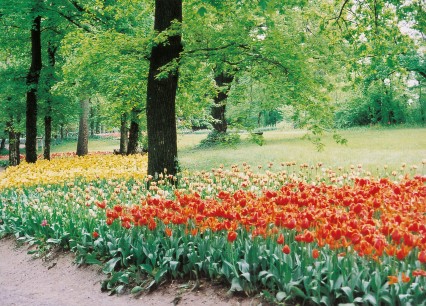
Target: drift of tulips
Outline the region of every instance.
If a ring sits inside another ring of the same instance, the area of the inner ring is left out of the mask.
[[[86,158],[63,158],[30,166],[25,164],[8,171],[8,183],[0,177],[0,235],[14,234],[19,240],[38,245],[40,253],[58,245],[75,251],[79,263],[100,264],[109,277],[103,284],[104,289],[119,292],[128,288],[134,293],[152,288],[169,279],[205,278],[229,284],[230,290],[262,295],[270,301],[312,304],[336,305],[342,303],[365,305],[422,305],[426,299],[426,177],[406,167],[375,177],[360,166],[332,170],[320,164],[312,166],[287,163],[275,166],[271,163],[254,171],[246,164],[195,173],[174,178],[164,173],[157,182],[145,176],[146,158],[130,160],[112,155],[94,155]],[[65,180],[55,183],[55,169],[81,174],[65,176]],[[22,182],[20,167],[32,178]],[[108,166],[96,170],[92,167],[101,164]],[[106,169],[115,164],[115,169]]]

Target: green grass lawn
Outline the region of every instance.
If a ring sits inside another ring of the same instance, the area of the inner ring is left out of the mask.
[[[115,149],[119,149],[119,139],[107,138],[105,139],[89,139],[89,144],[88,146],[89,152],[95,152],[99,151],[106,152],[111,152]],[[68,140],[61,143],[52,146],[51,151],[52,153],[63,152],[76,152],[77,144],[76,140],[70,141],[72,140]]]
[[[399,168],[403,162],[410,166],[415,164],[421,167],[422,161],[426,161],[426,128],[357,128],[339,132],[348,140],[348,145],[340,145],[335,143],[331,135],[324,136],[323,141],[325,147],[323,151],[318,152],[315,145],[309,141],[302,138],[305,132],[300,130],[280,131],[268,131],[264,133],[265,144],[261,146],[247,141],[247,135],[241,134],[242,142],[235,147],[197,148],[202,139],[206,138],[207,134],[178,134],[179,159],[182,168],[191,171],[217,167],[222,164],[226,166],[246,162],[254,166],[260,165],[265,166],[269,161],[277,164],[288,161],[294,161],[299,164],[303,163],[314,164],[321,162],[328,166],[335,167],[340,166],[345,167],[362,164],[364,168],[373,171],[381,169],[386,165],[393,169]],[[90,139],[89,144],[89,151],[111,151],[119,148],[119,141],[115,139]],[[76,141],[68,141],[52,147],[52,152],[74,152],[76,148]]]
[[[269,131],[264,133],[265,144],[261,146],[244,141],[235,148],[223,148],[201,149],[194,148],[194,142],[201,140],[206,135],[180,135],[179,140],[179,157],[182,167],[190,170],[207,169],[223,164],[227,166],[234,164],[240,164],[244,161],[254,166],[259,165],[265,166],[267,162],[279,163],[289,161],[300,163],[316,164],[318,161],[333,167],[341,166],[346,167],[352,164],[356,165],[362,164],[364,168],[372,171],[378,168],[382,169],[386,164],[391,168],[400,167],[403,162],[410,166],[414,164],[421,165],[422,160],[426,160],[426,129],[418,128],[384,129],[359,129],[341,131],[342,136],[348,140],[347,145],[340,145],[335,143],[331,135],[325,136],[323,140],[325,147],[323,151],[318,152],[315,145],[307,140],[301,139],[305,133],[304,131]]]

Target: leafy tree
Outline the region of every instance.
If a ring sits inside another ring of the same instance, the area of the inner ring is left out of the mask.
[[[419,1],[406,2],[382,1],[344,1],[338,10],[338,14],[335,20],[337,25],[341,27],[345,43],[349,45],[348,59],[346,67],[347,75],[351,77],[355,87],[355,91],[362,93],[361,98],[353,100],[348,106],[347,111],[342,111],[339,116],[351,124],[374,124],[379,123],[384,124],[405,122],[407,113],[407,106],[405,96],[407,92],[406,81],[410,70],[422,70],[408,54],[417,54],[418,47],[412,34],[413,29],[406,25],[417,19],[421,14],[418,8]],[[407,29],[410,35],[406,34]]]

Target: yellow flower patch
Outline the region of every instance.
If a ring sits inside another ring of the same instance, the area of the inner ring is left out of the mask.
[[[8,167],[5,172],[0,173],[0,189],[15,187],[30,186],[42,184],[55,184],[74,180],[75,178],[82,177],[88,180],[101,179],[115,179],[119,178],[128,179],[133,178],[138,179],[142,179],[146,176],[148,156],[136,155],[125,156],[109,154],[95,155],[97,154],[80,157],[69,157],[53,159],[51,161],[45,160],[39,160],[33,164],[22,162],[19,166],[13,167]]]

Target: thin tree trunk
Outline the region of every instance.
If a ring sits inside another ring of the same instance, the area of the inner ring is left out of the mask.
[[[6,138],[2,138],[0,144],[0,150],[4,150],[5,148],[5,146]]]
[[[131,114],[131,121],[129,135],[127,150],[127,155],[135,154],[137,153],[139,134],[140,130],[139,126],[139,122],[138,115],[140,111],[135,109],[132,109]]]
[[[119,153],[123,155],[126,154],[128,146],[129,140],[129,130],[127,126],[128,121],[127,118],[128,117],[127,113],[123,113],[121,116],[120,136],[120,144]]]
[[[424,125],[426,122],[426,99],[423,98],[422,91],[422,85],[423,87],[421,80],[419,82],[419,97],[420,115],[421,121]]]
[[[48,44],[48,60],[50,71],[49,69],[47,95],[48,95],[47,102],[47,112],[44,118],[45,137],[44,138],[45,143],[43,155],[45,160],[50,160],[51,148],[52,123],[52,97],[51,90],[54,80],[54,68],[56,60],[55,59],[55,55],[57,48],[50,41]]]
[[[83,156],[88,154],[88,147],[89,125],[89,115],[90,103],[90,99],[84,99],[80,101],[81,109],[79,125],[79,130],[77,146],[77,152],[76,152],[78,156]]]
[[[222,89],[218,93],[214,99],[214,104],[211,110],[211,114],[213,118],[213,122],[212,124],[215,131],[222,133],[226,133],[227,129],[227,123],[225,115],[226,109],[226,102],[230,88],[230,84],[231,84],[234,78],[232,75],[228,75],[222,72],[215,77],[216,86]],[[226,85],[225,92],[222,88]]]
[[[90,122],[90,135],[93,136],[94,136],[95,132],[95,119],[96,115],[95,112],[95,108],[96,107],[92,106],[90,108],[90,116],[89,114]]]
[[[177,139],[176,116],[176,94],[178,83],[178,67],[176,66],[174,71],[170,71],[166,77],[159,79],[155,77],[160,72],[160,68],[177,60],[182,49],[181,38],[181,33],[168,37],[167,43],[155,45],[151,52],[147,91],[147,105],[146,109],[147,119],[148,145],[148,174],[155,178],[166,169],[168,173],[174,175],[177,171]],[[159,32],[165,31],[171,24],[173,20],[182,22],[182,0],[155,0],[155,14],[154,29]]]
[[[44,150],[43,155],[44,159],[49,160],[50,160],[51,145],[52,117],[50,116],[45,116],[44,118],[45,138],[44,140],[45,142]]]
[[[9,135],[9,165],[12,166],[16,166],[20,164],[20,148],[19,150],[20,142],[20,133],[15,131],[13,125],[13,123],[14,122],[10,121],[6,123]]]
[[[30,69],[27,78],[27,84],[28,88],[26,102],[26,161],[33,164],[37,159],[37,89],[39,81],[40,73],[42,67],[41,46],[41,17],[37,16],[33,21],[31,32],[31,57],[32,57]]]

